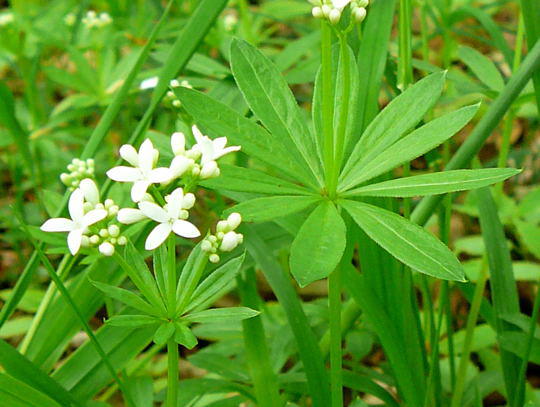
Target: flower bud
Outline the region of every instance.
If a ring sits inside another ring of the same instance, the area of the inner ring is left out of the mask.
[[[89,239],[90,243],[93,245],[98,244],[100,240],[100,237],[97,235],[96,234],[92,235]]]
[[[200,166],[197,165],[193,167],[191,172],[192,172],[193,177],[194,176],[199,176],[199,175],[201,171]]]
[[[106,256],[111,256],[113,255],[115,250],[114,246],[111,243],[107,242],[103,242],[99,247],[99,252]]]
[[[206,252],[210,252],[212,248],[212,245],[210,241],[206,240],[204,240],[201,244],[201,250],[205,251]]]
[[[229,225],[227,221],[223,220],[221,221],[219,221],[216,226],[216,231],[219,232],[224,232],[228,231],[229,227]]]
[[[233,212],[235,213],[232,213],[228,216],[227,221],[228,224],[230,229],[233,230],[237,228],[240,224],[242,220],[241,216],[239,213]]]
[[[108,210],[108,215],[109,217],[113,217],[117,215],[119,211],[119,206],[117,205],[112,205]]]
[[[81,245],[83,247],[89,247],[90,245],[90,240],[88,236],[84,235],[82,236]]]
[[[124,236],[120,236],[119,238],[118,236],[117,243],[118,245],[122,245],[122,246],[126,244],[127,242],[127,238]]]
[[[201,178],[204,179],[215,177],[216,171],[218,168],[217,163],[214,161],[209,161],[204,164],[201,170],[200,175]]]
[[[172,106],[176,108],[180,108],[181,107],[181,103],[180,100],[177,99],[173,100],[172,105]]]
[[[216,254],[213,254],[209,256],[209,261],[214,264],[219,262],[220,261],[220,257]]]
[[[320,6],[319,8],[317,5],[317,7],[313,7],[312,12],[313,17],[316,18],[320,18],[324,17],[323,12],[323,11]]]
[[[179,215],[179,219],[183,219],[184,220],[188,218],[189,216],[189,212],[186,210],[180,210]]]
[[[104,201],[104,205],[105,209],[108,209],[114,205],[114,201],[113,200],[109,198]]]
[[[238,246],[239,242],[238,234],[232,231],[230,231],[224,235],[222,242],[220,246],[220,250],[225,252],[229,252],[233,250]]]
[[[326,4],[321,7],[322,12],[325,17],[328,17],[332,9],[329,5]]]
[[[190,209],[194,206],[195,202],[196,199],[194,194],[192,193],[187,193],[183,198],[182,209]]]
[[[111,237],[118,237],[120,233],[120,230],[118,226],[114,224],[108,227],[108,232]]]
[[[356,8],[353,12],[353,14],[355,21],[359,23],[363,21],[365,19],[366,15],[366,9],[362,7],[358,8]]]
[[[341,17],[341,13],[339,9],[335,8],[331,10],[328,16],[329,19],[332,24],[337,24],[339,21]]]
[[[60,179],[63,184],[67,185],[71,184],[72,180],[72,176],[66,173],[62,173],[60,176]]]
[[[357,0],[357,3],[358,7],[364,8],[368,6],[369,4],[369,0]]]
[[[99,233],[99,237],[100,236],[104,238],[108,237],[109,235],[109,233],[107,229],[103,228],[104,229],[100,229]]]
[[[180,132],[176,132],[171,135],[171,146],[174,154],[176,155],[180,155],[185,153],[185,137],[184,133]]]

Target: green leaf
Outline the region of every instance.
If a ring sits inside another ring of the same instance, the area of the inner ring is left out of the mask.
[[[0,364],[5,372],[14,378],[22,381],[45,394],[62,405],[68,405],[75,402],[73,396],[53,379],[6,342],[0,339]]]
[[[307,166],[319,185],[322,185],[322,167],[317,155],[315,143],[291,91],[275,65],[256,48],[243,40],[235,39],[231,45],[231,65],[233,73],[239,87],[251,109],[273,136],[282,142],[292,157]]]
[[[226,213],[236,212],[240,213],[245,221],[254,222],[260,222],[271,221],[281,217],[299,212],[308,209],[317,203],[322,198],[313,196],[276,196],[272,197],[267,197],[257,198],[243,202],[227,210]]]
[[[146,326],[158,323],[160,320],[152,316],[146,315],[115,315],[106,320],[106,323],[111,326],[120,327],[137,327]]]
[[[22,382],[5,374],[0,373],[0,399],[5,407],[61,407],[63,406],[44,394]]]
[[[339,190],[343,191],[391,170],[396,167],[413,159],[433,149],[451,137],[467,124],[475,114],[480,105],[472,105],[447,114],[428,123],[404,137],[379,153],[369,161],[363,161],[347,173],[344,172],[340,178]]]
[[[119,301],[144,313],[151,314],[149,315],[158,314],[162,309],[156,309],[149,304],[137,295],[131,291],[107,284],[102,283],[95,281],[91,281],[92,284],[107,295]]]
[[[445,72],[437,72],[423,79],[412,86],[396,98],[380,113],[376,116],[364,132],[355,147],[343,169],[343,175],[347,175],[350,171],[378,158],[379,154],[385,150],[417,125],[423,117],[436,103],[442,91],[445,79]]]
[[[291,273],[302,288],[314,281],[327,277],[338,265],[346,245],[346,227],[344,222],[333,203],[326,201],[318,206],[305,221],[292,244],[290,253],[290,261]]]
[[[479,80],[492,90],[499,92],[503,89],[505,84],[502,75],[494,64],[489,58],[472,48],[465,46],[460,46],[458,52],[459,56],[471,70]]]
[[[154,335],[153,340],[156,344],[161,345],[165,344],[173,335],[175,332],[175,328],[176,330],[175,324],[171,322],[167,322],[159,326]]]
[[[213,298],[221,294],[228,289],[239,271],[245,259],[245,254],[229,261],[214,271],[204,280],[199,285],[193,293],[184,312],[188,312],[197,308],[206,303]]]
[[[396,197],[408,197],[439,194],[474,189],[500,182],[521,172],[521,170],[506,168],[492,168],[488,169],[460,170],[454,170],[396,179],[373,184],[347,191],[343,196],[373,196]]]
[[[312,192],[300,186],[280,178],[269,175],[264,172],[249,168],[240,167],[227,164],[220,164],[220,176],[216,178],[212,178],[201,182],[201,185],[212,189],[242,192],[260,193],[278,195],[311,195]]]
[[[316,185],[305,168],[299,165],[295,158],[291,156],[283,144],[273,137],[263,128],[255,122],[244,117],[234,110],[226,105],[211,98],[203,93],[182,87],[174,88],[175,93],[188,113],[194,118],[196,123],[201,126],[214,137],[227,137],[231,144],[241,146],[243,152],[307,185]]]
[[[188,349],[193,349],[197,345],[198,341],[196,337],[190,329],[185,325],[181,323],[175,323],[175,333],[174,338],[176,342],[184,346]]]
[[[250,308],[244,307],[230,307],[226,308],[222,308],[210,309],[198,312],[192,313],[181,318],[189,322],[201,323],[222,322],[233,322],[251,318],[259,314],[259,312]]]
[[[465,281],[463,268],[453,253],[442,243],[432,235],[419,226],[398,215],[374,206],[359,202],[349,201],[341,201],[340,205],[348,211],[354,220],[364,231],[371,238],[387,251],[399,260],[416,271],[446,280]]]

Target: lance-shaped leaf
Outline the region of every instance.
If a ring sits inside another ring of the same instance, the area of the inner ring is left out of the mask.
[[[221,295],[229,289],[241,267],[245,257],[246,256],[242,255],[229,261],[210,274],[197,288],[191,297],[186,309],[181,311],[187,312],[198,309],[209,302],[214,298]]]
[[[324,201],[314,210],[301,227],[291,247],[290,256],[291,273],[302,288],[314,281],[327,277],[338,265],[346,245],[346,226],[337,209],[331,201]]]
[[[290,153],[278,139],[273,137],[262,127],[255,122],[244,117],[233,109],[200,92],[178,86],[174,91],[185,109],[208,134],[213,137],[227,137],[231,144],[240,145],[243,152],[257,159],[299,181],[308,185],[315,185],[309,171],[298,163],[297,159]]]
[[[201,182],[201,185],[212,189],[242,192],[260,193],[278,195],[311,195],[314,193],[306,189],[293,183],[274,176],[269,175],[264,172],[253,169],[226,164],[220,164],[220,176],[216,178],[212,178]]]
[[[186,325],[177,322],[175,325],[175,331],[174,338],[176,342],[184,346],[188,349],[192,349],[197,345],[198,341],[196,337],[190,329]]]
[[[10,407],[61,407],[61,405],[51,398],[23,382],[2,373],[0,373],[0,400],[3,406]]]
[[[354,220],[367,235],[387,251],[399,260],[416,271],[446,280],[465,281],[463,268],[458,260],[449,248],[424,229],[419,226],[396,214],[374,206],[359,202],[345,200],[340,202],[341,206],[347,210]]]
[[[494,64],[489,58],[472,48],[465,46],[461,46],[458,52],[459,56],[471,70],[477,78],[489,88],[494,91],[499,92],[503,89],[505,84],[502,75]]]
[[[291,91],[278,69],[269,59],[253,46],[243,40],[235,39],[231,45],[231,66],[236,81],[247,102],[251,109],[275,138],[283,142],[290,154],[309,168],[312,175],[322,185],[322,173],[321,164],[317,156],[315,143]]]
[[[153,340],[156,344],[161,345],[165,344],[174,334],[176,329],[176,325],[172,322],[167,322],[159,326],[154,335]]]
[[[348,191],[342,196],[370,196],[393,197],[409,197],[440,194],[474,189],[500,182],[521,172],[521,170],[509,168],[490,168],[490,169],[456,170],[427,174],[396,179],[368,185]]]
[[[316,204],[322,198],[314,196],[276,196],[274,197],[267,197],[257,198],[243,202],[227,210],[226,213],[236,212],[240,213],[245,221],[258,222],[270,221],[281,217],[299,212],[309,208]]]
[[[139,327],[146,326],[158,323],[160,320],[154,317],[147,315],[116,315],[106,320],[106,323],[111,326],[120,327]]]
[[[468,106],[447,114],[428,123],[396,142],[370,161],[353,168],[349,173],[340,180],[339,190],[344,191],[361,183],[371,179],[387,172],[402,164],[422,155],[436,147],[451,137],[467,124],[475,114],[479,105]]]
[[[233,322],[251,318],[259,314],[259,312],[247,307],[229,307],[227,308],[222,308],[210,309],[186,315],[183,319],[189,322],[201,323],[216,322]]]
[[[137,295],[137,294],[125,289],[107,284],[102,283],[95,281],[90,281],[93,285],[108,296],[142,312],[149,314],[159,314],[162,309],[156,309]]]
[[[379,154],[416,126],[427,112],[435,105],[442,91],[445,78],[445,72],[437,72],[419,81],[396,98],[380,113],[374,118],[363,134],[353,150],[343,170],[343,177],[359,166],[378,158]]]

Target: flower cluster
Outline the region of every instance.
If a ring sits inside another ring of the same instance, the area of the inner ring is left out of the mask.
[[[169,104],[178,109],[181,105],[181,102],[176,96],[172,90],[168,90],[163,100],[164,104]],[[158,77],[151,77],[142,81],[139,87],[142,90],[150,89],[156,87],[158,83]],[[191,89],[193,88],[190,83],[186,80],[179,81],[176,79],[170,80],[169,87],[174,88],[183,87]]]
[[[187,238],[195,238],[201,235],[199,229],[192,223],[188,221],[190,209],[194,206],[196,200],[195,195],[176,185],[180,183],[186,186],[196,185],[199,180],[217,176],[220,172],[216,160],[228,153],[240,150],[239,146],[226,146],[228,140],[224,137],[213,140],[201,133],[195,125],[192,129],[197,143],[190,149],[186,149],[186,140],[183,133],[178,132],[171,135],[171,147],[174,157],[168,167],[156,167],[159,157],[159,152],[148,138],[144,141],[138,150],[127,144],[120,147],[119,154],[131,166],[117,166],[106,172],[113,181],[131,183],[131,198],[137,208],[119,208],[112,199],[107,199],[101,204],[98,188],[91,178],[94,172],[93,160],[83,161],[75,158],[68,166],[69,174],[65,173],[61,175],[62,182],[73,190],[69,202],[69,213],[72,219],[62,218],[48,219],[40,229],[50,232],[68,232],[68,247],[73,256],[82,248],[97,247],[103,255],[110,256],[115,253],[115,245],[126,245],[127,239],[121,233],[121,225],[150,220],[157,223],[146,239],[145,246],[146,250],[153,250],[162,244],[171,233]],[[222,251],[230,251],[242,242],[242,235],[234,232],[241,220],[239,214],[231,214],[227,220],[218,223],[216,236],[209,236],[212,245],[216,245],[211,255],[211,261],[218,262],[220,257],[214,254],[218,249]],[[148,189],[157,183],[163,192],[171,191],[163,197],[157,188]]]
[[[369,5],[369,0],[308,0],[313,6],[312,13],[315,18],[326,18],[333,24],[337,24],[340,20],[344,9],[350,4],[351,11],[351,15],[356,22],[361,22],[365,19],[366,13],[365,7]]]
[[[99,16],[95,11],[91,10],[87,12],[85,17],[83,17],[82,22],[88,29],[99,28],[103,27],[112,23],[112,19],[108,13],[104,12],[99,13]]]
[[[201,249],[210,254],[209,261],[215,263],[219,262],[220,258],[217,253],[218,251],[225,252],[230,252],[243,242],[243,235],[234,231],[240,224],[242,219],[240,214],[236,213],[231,213],[226,220],[222,220],[217,223],[215,235],[208,235],[201,244]]]
[[[41,227],[42,231],[53,232],[68,232],[68,248],[74,256],[81,247],[97,247],[102,254],[109,256],[114,253],[115,245],[124,245],[127,241],[126,237],[120,234],[120,230],[115,221],[119,209],[110,198],[103,203],[99,202],[99,191],[94,181],[86,177],[79,183],[79,187],[72,192],[69,201],[68,208],[71,219],[65,218],[55,218],[47,220]]]
[[[63,184],[72,190],[78,187],[81,181],[87,178],[92,178],[94,174],[94,159],[81,160],[75,157],[67,167],[68,173],[63,173],[59,176]]]

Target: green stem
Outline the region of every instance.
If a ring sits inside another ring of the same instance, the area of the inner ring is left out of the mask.
[[[178,389],[179,363],[179,355],[178,344],[174,340],[172,337],[167,343],[168,376],[167,379],[167,400],[166,407],[177,407]]]
[[[475,329],[486,283],[488,276],[488,270],[485,257],[482,261],[482,265],[475,289],[473,299],[467,320],[465,336],[463,347],[461,354],[456,381],[451,404],[451,407],[460,407],[462,400],[465,384],[472,344]]]
[[[400,0],[399,23],[399,48],[398,71],[398,87],[404,91],[413,81],[412,68],[411,28],[411,0]]]
[[[341,310],[341,268],[339,265],[330,275],[328,279],[329,300],[330,350],[331,397],[332,401],[332,407],[343,407],[342,374],[342,363]]]
[[[518,378],[522,378],[525,383],[517,388],[514,401],[514,407],[521,407],[524,403],[523,397],[525,390],[526,380],[526,376],[525,376],[528,363],[529,356],[531,352],[536,330],[537,322],[540,309],[540,286],[537,282],[536,289],[537,287],[530,323],[529,332],[525,349],[522,359]]]
[[[176,310],[176,291],[177,287],[176,266],[176,251],[175,236],[172,232],[168,239],[168,243],[167,276],[167,304],[169,318],[174,318]]]
[[[331,53],[332,41],[332,32],[327,22],[321,20],[321,56],[322,94],[322,110],[323,132],[323,157],[325,173],[326,186],[328,190],[331,183],[334,152],[333,129],[333,99],[332,76],[332,57]]]
[[[19,349],[20,353],[24,355],[27,351],[30,344],[41,322],[48,307],[52,301],[56,292],[56,284],[52,281],[51,281],[32,321],[32,323],[29,329],[25,335],[22,341]],[[62,281],[66,279],[75,261],[76,257],[70,256],[64,256],[61,261],[57,273]]]
[[[337,189],[338,179],[341,167],[344,151],[346,131],[349,111],[351,86],[351,78],[349,58],[349,48],[346,34],[339,35],[340,51],[340,60],[342,68],[342,73],[341,78],[343,82],[343,87],[342,91],[338,125],[335,140],[335,154],[332,165],[332,171],[331,184],[328,185],[328,191],[331,198],[334,198]]]

